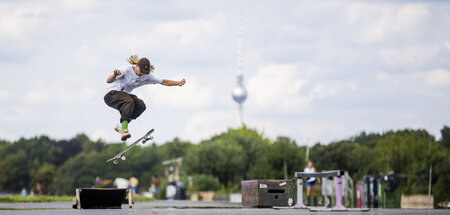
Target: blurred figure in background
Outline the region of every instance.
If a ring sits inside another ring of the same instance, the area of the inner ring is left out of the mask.
[[[306,205],[309,206],[311,205],[311,201],[310,196],[311,190],[312,190],[314,197],[314,206],[317,206],[316,187],[316,177],[310,177],[306,179],[307,194]],[[307,164],[307,166],[304,170],[305,173],[313,173],[317,172],[315,168],[314,169],[313,164],[311,160],[309,160]],[[318,183],[320,184],[320,178],[317,178]]]
[[[156,176],[152,176],[151,183],[150,191],[152,194],[153,198],[157,199],[158,198],[159,190],[159,181],[157,177]]]
[[[99,176],[98,175],[95,179],[94,183],[94,187],[98,188],[99,187],[100,187],[101,180]]]
[[[35,186],[36,186],[36,191],[39,196],[42,195],[43,191],[42,193],[42,187],[40,183],[41,182],[37,182]]]
[[[58,189],[55,191],[55,196],[62,196],[63,194],[61,189],[60,188],[56,188]]]
[[[25,188],[22,188],[21,193],[22,198],[23,197],[27,196],[27,192]]]
[[[113,183],[113,186],[114,184],[117,188],[121,189],[125,189],[128,188],[129,184],[129,181],[127,179],[121,178],[116,178]]]
[[[137,178],[135,177],[131,177],[129,180],[129,182],[131,190],[133,196],[136,195],[137,191],[137,189],[139,182]]]

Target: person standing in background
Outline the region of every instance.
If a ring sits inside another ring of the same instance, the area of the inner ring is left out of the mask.
[[[38,181],[35,186],[36,186],[36,191],[39,196],[41,196],[43,193],[41,183]]]
[[[150,192],[151,192],[153,197],[156,199],[158,198],[159,190],[159,181],[157,177],[156,176],[152,176],[151,183]]]
[[[95,179],[94,183],[94,187],[99,188],[97,187],[101,187],[100,186],[101,181],[99,176],[98,175]]]
[[[314,197],[314,206],[317,206],[316,187],[316,177],[310,177],[306,179],[307,194],[306,205],[309,206],[311,205],[311,201],[310,196],[311,190],[312,190]],[[317,172],[315,168],[314,169],[313,164],[311,160],[309,160],[307,164],[307,166],[304,170],[305,173],[313,173]],[[320,184],[320,178],[317,178],[318,183]]]
[[[133,196],[135,196],[137,192],[137,188],[139,183],[138,179],[135,177],[131,177],[129,180],[131,191]]]

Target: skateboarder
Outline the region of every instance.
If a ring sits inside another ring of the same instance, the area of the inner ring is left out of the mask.
[[[130,65],[121,67],[114,70],[112,74],[108,77],[106,82],[109,84],[108,90],[109,92],[104,96],[104,100],[107,105],[119,111],[121,115],[120,121],[121,125],[116,126],[115,130],[121,134],[121,140],[124,141],[132,136],[131,135],[128,129],[128,123],[132,120],[140,116],[146,109],[144,102],[135,95],[131,94],[131,91],[136,88],[148,84],[161,84],[167,86],[183,86],[185,83],[185,79],[178,81],[157,78],[151,74],[155,68],[146,57],[140,59],[135,55],[126,60],[132,65]]]

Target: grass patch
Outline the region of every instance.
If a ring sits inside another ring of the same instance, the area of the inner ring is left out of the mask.
[[[148,197],[142,196],[134,196],[134,200],[137,202],[153,201],[156,199]]]
[[[0,197],[0,203],[19,203],[38,202],[71,202],[74,197],[75,196],[32,196],[34,197],[28,196],[24,197],[19,195],[13,195],[9,196],[4,196]]]
[[[19,195],[12,195],[8,196],[1,196],[0,199],[0,203],[23,203],[44,202],[70,202],[73,200],[74,196],[36,196],[32,197],[28,196],[24,197]],[[135,195],[134,200],[138,202],[153,201],[156,199],[142,196],[136,196]]]

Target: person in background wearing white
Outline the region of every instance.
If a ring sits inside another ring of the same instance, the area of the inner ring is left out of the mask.
[[[309,206],[311,205],[310,196],[311,190],[312,190],[314,197],[314,206],[317,206],[316,189],[316,178],[318,182],[320,185],[320,178],[313,177],[309,177],[306,182],[307,192],[307,194],[306,205]],[[307,166],[304,170],[305,173],[313,173],[317,172],[313,165],[312,161],[309,160],[307,164]]]

